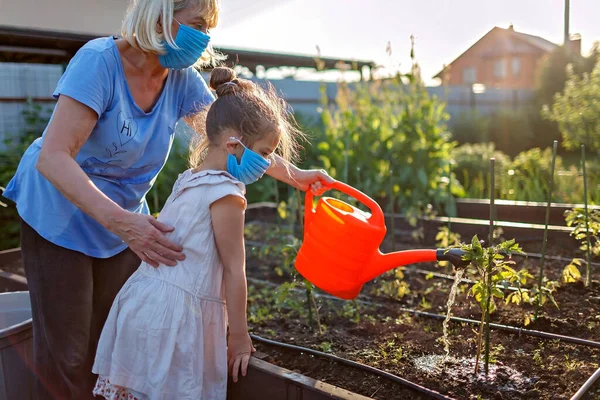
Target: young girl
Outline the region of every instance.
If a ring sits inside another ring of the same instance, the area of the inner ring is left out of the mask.
[[[296,154],[298,131],[289,117],[286,105],[274,92],[271,87],[264,89],[249,81],[237,78],[232,69],[221,67],[213,69],[209,84],[216,92],[217,98],[206,115],[196,122],[204,126],[205,134],[203,142],[192,148],[192,169],[180,174],[158,220],[176,227],[169,238],[182,245],[187,258],[174,267],[161,265],[158,269],[144,262],[121,289],[114,302],[99,341],[93,372],[99,375],[94,394],[109,399],[194,399],[225,399],[229,364],[234,382],[238,380],[239,370],[245,376],[250,356],[254,350],[248,332],[246,316],[247,289],[246,285],[244,237],[245,186],[259,179],[270,165],[275,149],[287,161]]]

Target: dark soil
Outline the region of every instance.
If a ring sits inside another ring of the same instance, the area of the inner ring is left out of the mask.
[[[401,312],[400,307],[440,314],[446,314],[446,303],[452,280],[427,277],[416,270],[453,274],[433,264],[418,264],[404,269],[404,280],[411,292],[395,300],[379,292],[382,282],[393,278],[385,276],[366,284],[359,299],[378,302],[381,306],[360,309],[361,321],[351,322],[357,311],[352,311],[354,303],[319,300],[321,323],[328,328],[321,335],[310,329],[303,293],[299,293],[297,301],[287,301],[278,309],[273,309],[273,287],[263,287],[255,280],[251,284],[250,313],[258,316],[251,325],[257,334],[280,341],[330,352],[336,355],[376,367],[457,399],[569,399],[600,365],[600,349],[492,330],[490,346],[495,363],[491,365],[488,379],[481,371],[476,378],[473,373],[476,351],[474,325],[450,323],[450,354],[454,361],[442,366],[443,353],[442,321],[412,316]],[[590,291],[582,282],[561,285],[554,294],[558,309],[548,301],[542,308],[538,320],[524,327],[523,313],[535,311],[532,306],[504,305],[504,301],[497,301],[498,310],[492,314],[491,322],[600,341],[600,282],[594,281]],[[361,379],[341,373],[331,378],[324,367],[324,376],[320,376],[315,369],[303,369],[304,362],[295,352],[268,349],[273,356],[270,361],[288,368],[296,368],[312,376],[377,399],[414,398],[397,396],[398,384],[383,385],[375,392],[375,377]],[[280,284],[289,281],[289,270],[277,271],[283,263],[277,245],[285,241],[281,235],[273,234],[274,226],[258,223],[251,230],[249,239],[266,241],[273,245],[268,254],[258,247],[249,255],[248,277]],[[468,294],[469,284],[462,284],[452,311],[453,315],[476,320],[481,318],[479,306]],[[515,257],[514,269],[526,268],[536,279],[527,284],[535,285],[540,269],[540,259]],[[562,270],[569,262],[546,259],[545,276],[550,280],[560,281]],[[567,251],[550,242],[547,254],[567,258],[582,257],[574,245]],[[417,244],[407,237],[405,242],[395,244],[396,249],[415,248]],[[525,252],[541,253],[539,242],[523,245]],[[381,247],[389,252],[389,242]],[[598,384],[590,393],[597,392],[600,388]]]
[[[472,325],[450,324],[450,354],[456,361],[445,365],[423,356],[444,356],[444,349],[439,339],[442,335],[441,321],[416,317],[400,312],[390,306],[352,310],[351,303],[319,301],[321,322],[326,328],[323,334],[318,334],[315,328],[310,329],[305,313],[298,310],[273,312],[251,322],[255,334],[284,342],[325,351],[384,370],[456,399],[486,398],[501,399],[569,399],[598,367],[600,350],[553,341],[495,331],[491,332],[492,363],[489,378],[485,379],[482,367],[477,377],[473,377],[476,350],[475,337]],[[315,375],[316,370],[306,370],[305,361],[297,354],[286,352],[286,356],[263,349],[273,355],[270,361],[290,369],[297,369],[319,379],[327,379],[331,383],[377,399],[403,398],[395,395],[401,387],[395,384],[383,385],[376,393],[374,387],[375,377],[366,377],[362,379],[346,374],[337,374],[333,380],[328,374],[329,368]],[[261,307],[269,308],[271,288],[261,290],[251,284],[250,313],[260,314]],[[360,313],[360,321],[351,322],[356,313]],[[417,368],[417,363],[426,365],[424,369]]]
[[[484,377],[482,364],[476,377],[473,372],[476,352],[475,334],[476,326],[452,322],[449,327],[450,358],[443,362],[442,321],[415,316],[400,311],[401,307],[445,315],[447,298],[452,281],[428,277],[417,269],[452,274],[433,264],[421,264],[407,267],[404,271],[404,278],[410,292],[397,299],[378,292],[382,282],[393,278],[384,276],[365,285],[359,299],[379,303],[371,306],[361,305],[357,303],[317,299],[323,332],[319,334],[315,322],[310,323],[305,295],[299,283],[300,291],[282,296],[273,287],[290,281],[291,268],[283,268],[282,245],[289,242],[274,224],[249,224],[247,240],[267,242],[273,246],[268,249],[258,247],[248,252],[249,312],[251,330],[260,336],[327,352],[381,369],[456,399],[569,399],[600,366],[600,349],[492,330],[491,337],[492,360],[489,377]],[[492,316],[492,322],[600,341],[600,282],[595,282],[591,290],[579,282],[560,286],[554,294],[559,310],[549,302],[543,306],[539,319],[525,327],[523,323],[523,311],[533,311],[532,306],[505,306],[502,301],[497,301],[498,309]],[[256,344],[257,349],[268,354],[267,361],[375,399],[420,399],[425,397],[383,378],[294,351]],[[471,284],[463,284],[452,309],[452,315],[478,320],[481,316],[478,305],[467,294]],[[551,280],[559,280],[566,262],[546,260],[545,275]],[[515,257],[516,269],[527,268],[536,278],[539,272],[540,259]],[[569,258],[582,256],[573,246],[566,250],[551,242],[547,254]],[[406,235],[395,246],[396,250],[426,246]],[[24,275],[20,263],[0,266],[5,271]],[[587,399],[600,399],[600,381],[588,393]],[[539,253],[542,247],[539,243],[523,244],[525,251]],[[391,245],[389,241],[381,247],[387,252]],[[258,278],[272,284],[256,283]]]
[[[291,365],[293,371],[333,385],[344,388],[355,393],[361,393],[367,397],[374,398],[387,394],[386,399],[412,399],[416,400],[429,399],[430,397],[413,390],[398,385],[382,377],[334,362],[307,354],[255,342],[256,349],[269,355],[263,360],[289,369]]]

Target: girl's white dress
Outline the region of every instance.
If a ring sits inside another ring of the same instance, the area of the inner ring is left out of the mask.
[[[119,292],[113,304],[99,341],[93,372],[100,375],[99,383],[109,381],[112,386],[127,388],[133,397],[156,400],[168,399],[219,400],[226,398],[227,377],[226,330],[227,321],[222,264],[215,243],[210,212],[210,204],[228,195],[239,196],[245,200],[245,186],[226,172],[218,171],[202,171],[194,174],[189,170],[179,176],[158,220],[176,228],[167,237],[183,246],[186,259],[173,267],[161,265],[158,269],[143,262]],[[119,393],[114,398],[128,398]]]

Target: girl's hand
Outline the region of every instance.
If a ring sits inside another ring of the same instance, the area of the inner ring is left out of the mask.
[[[302,170],[282,158],[278,155],[274,155],[272,163],[267,172],[271,177],[294,187],[302,191],[312,190],[313,194],[317,196],[321,195],[327,190],[326,186],[330,186],[336,181],[329,176],[325,170]]]
[[[153,216],[128,212],[121,217],[109,224],[109,230],[119,236],[140,259],[157,268],[161,264],[169,266],[175,266],[177,262],[185,259],[185,255],[182,252],[183,248],[179,245],[166,238],[164,234],[173,231],[174,228],[158,221]]]
[[[315,196],[319,196],[329,189],[325,186],[331,185],[336,181],[329,176],[325,170],[304,170],[298,169],[294,174],[295,187],[300,190],[304,191],[311,190]]]
[[[228,340],[227,352],[228,362],[228,366],[231,372],[233,381],[238,382],[238,374],[241,368],[242,376],[246,376],[249,361],[251,354],[257,350],[252,346],[252,342],[248,333],[241,334],[230,334]]]

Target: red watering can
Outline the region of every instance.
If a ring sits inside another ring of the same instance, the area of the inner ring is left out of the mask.
[[[408,250],[385,254],[381,253],[379,248],[386,234],[386,229],[383,211],[375,201],[360,191],[337,180],[331,187],[358,200],[371,210],[371,215],[340,200],[328,197],[322,197],[313,210],[313,196],[310,190],[306,192],[304,240],[296,259],[295,267],[302,276],[322,290],[341,299],[353,299],[357,297],[364,284],[387,271],[397,267],[420,262],[448,261],[456,265],[465,264],[462,260],[463,252],[459,249],[426,249]]]

